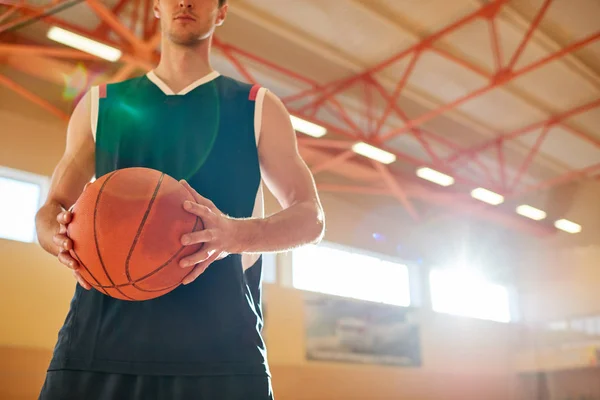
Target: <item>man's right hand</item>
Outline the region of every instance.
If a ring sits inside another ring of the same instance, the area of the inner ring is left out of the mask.
[[[69,251],[73,249],[73,241],[67,236],[67,225],[72,221],[72,213],[68,211],[64,211],[58,214],[57,219],[60,227],[58,232],[53,237],[53,241],[60,249],[58,256],[60,262],[72,270],[73,275],[81,286],[87,290],[91,290],[91,285],[82,277],[79,271],[80,267],[81,267],[77,260],[73,258]]]

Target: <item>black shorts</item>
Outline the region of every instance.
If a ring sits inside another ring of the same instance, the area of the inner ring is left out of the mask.
[[[169,376],[131,375],[81,371],[60,370],[48,372],[38,400],[161,400],[274,400],[270,378],[265,376],[242,375],[238,376]]]

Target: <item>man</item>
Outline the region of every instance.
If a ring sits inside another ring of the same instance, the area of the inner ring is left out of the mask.
[[[122,82],[92,88],[77,106],[69,122],[65,152],[54,172],[48,199],[36,217],[40,245],[71,269],[78,282],[65,323],[61,328],[40,399],[216,399],[273,399],[270,375],[261,333],[262,321],[260,306],[261,253],[283,251],[320,240],[324,230],[323,213],[311,173],[299,155],[290,117],[279,99],[265,89],[235,81],[212,70],[209,59],[210,43],[214,30],[224,22],[228,8],[225,0],[154,0],[154,14],[161,21],[162,53],[158,66],[148,74]],[[93,289],[78,272],[80,265],[68,254],[73,245],[66,232],[72,216],[69,210],[93,176],[99,177],[117,169],[140,166],[160,170],[179,180],[193,195],[196,202],[185,204],[188,211],[203,218],[205,230],[182,235],[182,245],[205,242],[203,249],[181,261],[181,267],[191,270],[181,286],[157,299],[136,302],[116,300]],[[262,214],[262,187],[264,182],[282,205],[282,211],[267,217]]]

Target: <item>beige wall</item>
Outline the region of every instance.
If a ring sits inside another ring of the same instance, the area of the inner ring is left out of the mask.
[[[422,332],[423,368],[404,368],[307,362],[304,357],[304,329],[302,292],[279,286],[268,286],[266,294],[268,309],[267,333],[269,357],[275,378],[275,390],[279,399],[469,399],[511,399],[515,388],[511,354],[514,347],[516,326],[438,315],[424,311],[418,314]],[[74,286],[74,281],[68,272],[36,245],[0,240],[0,258],[4,274],[0,285],[3,295],[0,318],[3,323],[0,333],[0,398],[35,398],[59,328],[65,316]],[[0,164],[49,176],[64,147],[64,124],[50,118],[34,106],[0,90],[0,142]],[[360,207],[334,196],[324,195],[323,200],[328,218],[327,239],[349,245],[358,245],[372,250],[394,254],[396,239],[399,234],[398,221],[390,218],[388,213]],[[384,234],[390,241],[374,242],[370,234],[376,231]],[[404,225],[404,238],[408,229]]]
[[[600,180],[589,179],[553,190],[542,198],[538,198],[538,204],[563,215],[567,219],[580,223],[583,228],[581,233],[574,235],[560,233],[549,240],[532,242],[527,253],[523,257],[519,276],[523,315],[528,321],[544,321],[593,314],[600,314],[600,271],[598,267],[600,259],[600,210],[597,203],[600,198]]]

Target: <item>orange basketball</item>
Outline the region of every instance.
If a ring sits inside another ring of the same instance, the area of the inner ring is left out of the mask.
[[[144,168],[127,168],[114,171],[99,178],[87,187],[74,205],[72,222],[68,226],[68,235],[73,241],[72,256],[79,261],[83,278],[98,291],[115,298],[132,301],[147,300],[161,296],[175,289],[192,269],[179,267],[180,259],[199,250],[203,245],[183,246],[180,241],[183,234],[204,229],[201,219],[183,209],[183,201],[194,199],[185,187],[176,180],[160,171]]]

